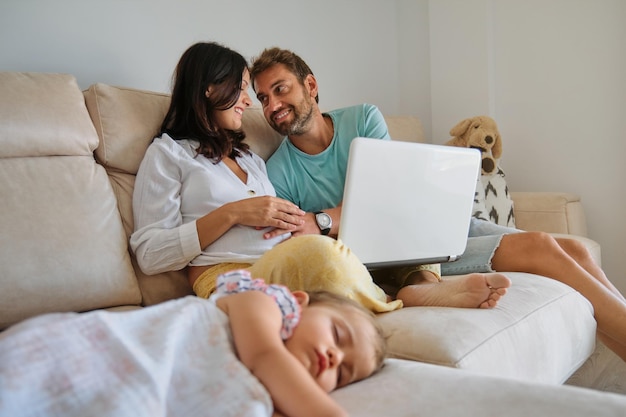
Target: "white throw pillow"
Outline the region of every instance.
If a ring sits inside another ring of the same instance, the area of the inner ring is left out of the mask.
[[[483,186],[476,189],[482,188],[484,197],[484,217],[478,217],[475,212],[474,217],[483,218],[494,223],[504,226],[511,227],[515,227],[515,220],[513,202],[510,196],[504,173],[500,166],[491,174],[487,174],[481,175],[480,181]],[[474,207],[476,208],[476,202]]]

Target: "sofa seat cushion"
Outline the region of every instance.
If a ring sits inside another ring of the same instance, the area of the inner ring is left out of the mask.
[[[467,417],[501,416],[514,417],[542,416],[559,417],[612,417],[623,416],[626,409],[626,396],[575,387],[538,384],[482,375],[472,372],[398,359],[387,359],[383,369],[371,377],[335,391],[331,394],[352,416],[378,416],[411,417],[417,416],[440,417],[460,416]]]
[[[128,251],[127,242],[114,194],[106,172],[94,159],[93,152],[98,145],[98,137],[87,112],[82,93],[72,75],[0,72],[0,205],[0,329],[26,318],[46,312],[79,311],[141,303],[141,296]]]
[[[569,287],[554,280],[530,274],[520,273],[506,273],[512,279],[512,286],[494,309],[469,309],[434,307],[411,307],[380,315],[379,319],[389,336],[389,348],[390,356],[475,371],[484,374],[543,383],[562,384],[581,366],[594,350],[596,325],[591,304],[577,292]]]

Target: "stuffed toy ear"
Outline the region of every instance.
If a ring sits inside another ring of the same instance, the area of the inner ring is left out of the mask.
[[[466,139],[463,137],[456,136],[458,137],[454,137],[445,143],[445,144],[449,146],[462,147],[467,147],[468,145]]]
[[[494,139],[494,144],[491,150],[493,158],[495,159],[499,159],[501,157],[502,153],[502,143],[501,138],[499,133],[497,133]]]
[[[469,118],[459,122],[459,123],[450,130],[450,135],[454,137],[458,137],[461,136],[466,133],[470,126],[471,126],[473,119]]]

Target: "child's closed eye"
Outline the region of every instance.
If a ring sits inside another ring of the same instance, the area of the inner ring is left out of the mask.
[[[336,380],[337,388],[341,387],[342,386],[346,384],[343,381],[344,370],[344,366],[343,361],[337,369],[337,375]],[[339,327],[335,324],[334,323],[333,328],[334,339],[338,348],[341,344],[341,340]]]

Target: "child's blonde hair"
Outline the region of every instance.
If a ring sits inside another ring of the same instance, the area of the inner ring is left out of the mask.
[[[382,328],[376,318],[375,314],[357,302],[344,296],[326,291],[308,291],[309,297],[309,305],[322,304],[341,309],[352,311],[362,315],[372,326],[375,330],[375,335],[373,340],[375,352],[375,372],[382,368],[387,352],[387,339]]]

